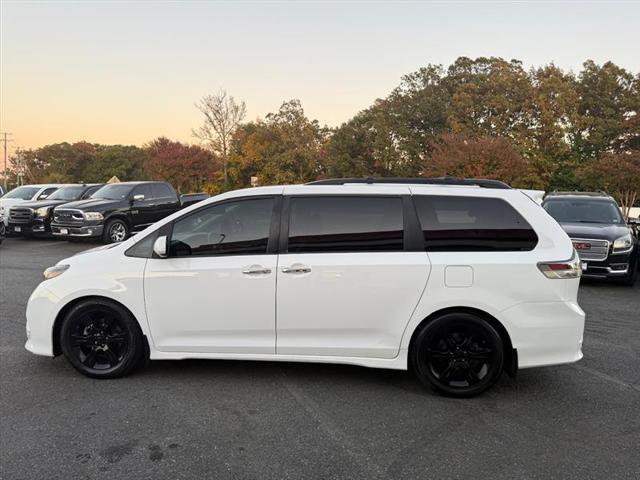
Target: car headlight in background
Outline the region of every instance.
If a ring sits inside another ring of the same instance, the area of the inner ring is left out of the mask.
[[[621,237],[615,240],[613,244],[613,252],[618,253],[628,251],[632,249],[633,245],[633,239],[630,233],[626,235]]]
[[[66,264],[60,264],[62,265],[57,265],[47,268],[43,273],[45,280],[52,279],[60,275],[69,269],[70,265]]]
[[[44,218],[48,216],[50,209],[50,207],[42,207],[35,210],[35,212],[36,216],[40,218]]]
[[[103,216],[101,213],[97,212],[85,212],[84,215],[85,219],[94,221],[97,220],[103,220]]]

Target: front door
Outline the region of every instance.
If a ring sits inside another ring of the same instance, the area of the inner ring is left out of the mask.
[[[275,353],[275,312],[277,256],[271,229],[272,219],[276,213],[276,197],[254,197],[245,199],[237,199],[204,207],[175,221],[169,244],[169,257],[149,259],[146,267],[144,288],[147,313],[152,339],[157,350],[180,352],[269,354]]]
[[[401,197],[325,196],[313,197],[292,197],[288,200],[289,220],[283,231],[283,237],[288,229],[285,251],[280,256],[278,268],[277,311],[277,354],[394,358],[398,353],[402,334],[425,288],[430,268],[426,252],[405,250],[403,201]]]
[[[146,183],[137,186],[131,193],[131,210],[132,228],[135,232],[143,229],[156,221],[155,217],[156,203],[154,198],[151,184],[146,184]],[[134,197],[141,195],[145,198],[137,200]]]

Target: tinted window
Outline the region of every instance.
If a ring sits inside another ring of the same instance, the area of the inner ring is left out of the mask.
[[[545,202],[543,207],[554,219],[560,223],[592,223],[615,224],[623,224],[624,220],[616,203],[605,201],[582,199],[550,199]]]
[[[403,225],[402,202],[401,198],[375,197],[327,197],[290,198],[290,215],[288,245],[288,252],[314,252],[399,251],[403,250]]]
[[[91,197],[92,198],[106,199],[115,200],[119,200],[126,199],[132,190],[132,186],[129,184],[108,184],[97,190]]]
[[[95,192],[101,188],[103,187],[99,185],[98,185],[96,186],[95,186],[88,188],[82,196],[82,199],[86,199],[92,196]]]
[[[152,184],[153,196],[156,198],[175,198],[175,193],[169,185],[162,183]]]
[[[48,198],[48,196],[55,192],[57,189],[58,191],[58,187],[50,187],[52,188],[47,188],[41,193],[40,194],[37,199],[39,200]]]
[[[500,199],[490,198],[447,196],[415,196],[414,198],[426,245],[427,251],[513,251],[532,250],[537,243],[537,235],[522,216],[506,202]]]
[[[274,200],[270,198],[244,200],[215,205],[204,209],[179,220],[174,225],[170,245],[170,256],[205,255],[232,255],[265,254],[267,250]]]
[[[52,193],[48,198],[52,200],[74,200],[78,199],[84,190],[84,186],[67,186],[59,189]]]
[[[138,195],[144,195],[144,200],[150,200],[154,198],[155,197],[153,193],[152,186],[151,184],[141,184],[143,185],[139,185],[134,189],[133,194],[133,196]]]

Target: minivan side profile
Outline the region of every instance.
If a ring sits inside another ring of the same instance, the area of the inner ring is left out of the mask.
[[[503,371],[514,374],[517,369],[574,362],[580,359],[585,316],[576,301],[581,268],[569,237],[544,210],[523,193],[503,185],[465,180],[447,182],[403,179],[396,182],[340,182],[255,188],[224,193],[179,211],[124,242],[100,247],[64,260],[45,271],[45,280],[34,290],[27,307],[27,350],[48,357],[62,354],[83,374],[97,378],[111,378],[129,373],[144,360],[198,358],[343,363],[379,368],[413,370],[422,382],[449,396],[476,396],[494,384]]]

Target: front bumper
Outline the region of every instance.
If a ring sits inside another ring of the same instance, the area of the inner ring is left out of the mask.
[[[30,297],[27,304],[26,315],[26,330],[27,340],[25,344],[25,348],[34,354],[52,357],[54,356],[53,339],[53,325],[56,317],[60,309],[60,300],[48,289],[41,283],[34,291]]]
[[[34,219],[31,223],[15,222],[9,221],[9,224],[7,228],[7,232],[11,235],[28,235],[41,234],[48,233],[50,230],[42,219]]]
[[[67,237],[101,237],[105,226],[101,225],[71,226],[55,224],[51,224],[51,233],[56,236]]]
[[[604,260],[600,261],[581,260],[583,264],[583,270],[582,275],[587,278],[613,279],[627,277],[633,270],[634,266],[633,262],[637,261],[634,250],[630,252],[611,254]]]

